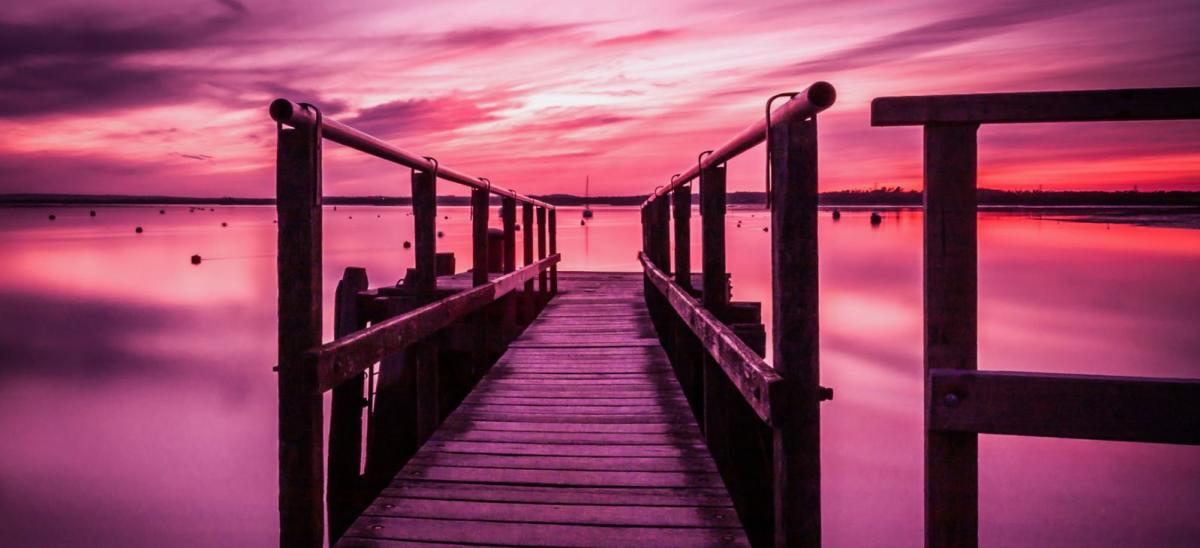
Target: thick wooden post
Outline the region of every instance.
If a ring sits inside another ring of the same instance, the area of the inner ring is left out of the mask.
[[[533,263],[534,241],[534,217],[532,204],[522,203],[523,257],[523,265],[529,265]],[[521,298],[521,323],[526,325],[533,321],[536,314],[535,309],[534,283],[532,279],[525,282],[523,294]]]
[[[976,216],[977,124],[925,126],[924,177],[924,287],[926,404],[925,465],[925,513],[926,547],[970,547],[978,544],[978,516],[977,435],[973,433],[929,431],[930,406],[950,403],[932,400],[928,379],[931,371],[939,369],[977,370],[977,221]]]
[[[557,234],[556,209],[551,209],[548,213],[549,235],[549,254],[553,255],[557,253]],[[558,291],[558,278],[557,263],[550,265],[550,296],[557,295]]]
[[[280,547],[303,546],[320,547],[324,541],[323,472],[323,407],[315,365],[306,356],[306,352],[320,344],[322,333],[322,283],[321,138],[318,131],[281,128],[278,134],[277,173],[278,249],[277,254],[278,292],[278,326],[279,475]]]
[[[690,184],[676,188],[672,193],[674,229],[674,238],[675,282],[687,291],[691,288],[690,235],[691,191]]]
[[[433,173],[414,170],[412,174],[412,187],[415,235],[415,270],[413,291],[421,303],[434,299],[436,288],[436,179]],[[438,376],[437,343],[431,339],[414,344],[411,349],[416,367],[417,399],[417,429],[418,445],[430,437],[440,422],[440,384]]]
[[[546,230],[546,210],[543,206],[536,209],[537,233],[537,259],[545,259],[547,253]],[[538,284],[538,301],[539,309],[544,304],[545,300],[548,296],[548,273],[544,270],[539,273]]]
[[[725,165],[703,168],[700,173],[702,228],[702,271],[703,305],[717,317],[722,318],[728,301],[725,246],[726,180]],[[729,453],[729,426],[728,419],[730,382],[716,361],[711,356],[705,355],[702,378],[704,407],[703,416],[704,432],[708,447],[719,467],[728,471]]]
[[[333,389],[330,414],[327,496],[330,545],[334,544],[366,505],[360,493],[360,465],[362,456],[364,395],[364,374],[358,374]],[[365,269],[356,267],[347,267],[336,289],[334,321],[334,333],[336,338],[348,335],[363,328],[366,322],[357,305],[358,293],[368,290],[368,281]]]
[[[488,191],[481,189],[474,189],[471,194],[472,228],[472,258],[473,262],[472,273],[472,285],[477,286],[488,283],[488,239],[487,235],[488,229]]]
[[[503,248],[504,254],[503,272],[508,273],[516,270],[516,199],[509,197],[503,197],[501,203],[501,212],[503,228],[504,242]],[[515,292],[504,297],[502,328],[502,338],[506,342],[512,339],[517,333],[516,321],[517,317],[517,296]]]
[[[773,428],[773,466],[774,546],[821,546],[819,333],[818,326],[817,151],[816,117],[806,120],[795,120],[773,126],[770,152],[773,208],[771,215],[773,312],[772,316],[774,369],[789,382],[787,413]]]
[[[652,259],[658,268],[668,275],[671,271],[671,258],[670,241],[671,229],[670,225],[671,217],[669,196],[664,195],[655,199],[650,206],[652,210],[653,226],[650,236],[651,240]],[[672,326],[677,321],[677,317],[664,296],[655,291],[655,305],[656,325],[663,347],[670,353],[674,348],[674,330]]]

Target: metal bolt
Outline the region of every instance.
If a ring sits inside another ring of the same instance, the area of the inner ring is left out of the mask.
[[[947,407],[953,408],[958,406],[960,402],[960,398],[957,394],[953,393],[949,393],[944,396],[944,402]]]

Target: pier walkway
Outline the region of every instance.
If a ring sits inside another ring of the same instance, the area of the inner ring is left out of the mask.
[[[388,545],[393,541],[517,545],[648,545],[659,546],[748,545],[734,509],[648,316],[640,273],[563,273],[559,273],[559,292],[394,479],[341,538],[338,546]]]

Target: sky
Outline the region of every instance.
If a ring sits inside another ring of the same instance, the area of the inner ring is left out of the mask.
[[[838,89],[838,102],[819,118],[821,190],[885,187],[921,188],[921,129],[870,127],[869,104],[874,96],[1200,85],[1200,5],[1193,0],[1007,2],[820,0],[799,3],[657,0],[587,2],[469,1],[258,2],[246,0],[37,1],[5,6],[0,17],[0,193],[44,192],[263,197],[274,195],[275,128],[266,107],[275,96],[315,103],[324,114],[442,163],[529,194],[580,193],[588,175],[593,196],[647,193],[761,116],[767,96],[825,79]],[[995,188],[1200,190],[1200,122],[990,125],[980,129],[980,186]],[[408,170],[330,143],[325,150],[325,195],[408,195]],[[729,163],[730,190],[761,190],[763,162],[761,147]],[[463,194],[465,189],[443,182],[439,194]]]

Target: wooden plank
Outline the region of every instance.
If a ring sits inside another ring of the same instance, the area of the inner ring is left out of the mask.
[[[307,350],[319,344],[322,336],[322,284],[321,139],[319,131],[281,128],[278,132],[276,203],[278,220],[277,261],[278,287],[278,348],[279,494],[280,546],[321,546],[324,541],[323,472],[323,408],[318,372],[306,354]]]
[[[382,492],[384,496],[393,497],[438,499],[443,500],[519,502],[530,502],[548,504],[621,505],[648,507],[648,511],[663,507],[726,508],[732,506],[723,489],[715,488],[635,488],[555,487],[436,482],[413,480],[397,480]]]
[[[620,505],[562,505],[542,504],[384,497],[367,509],[366,515],[385,517],[405,517],[524,523],[549,523],[618,526],[663,527],[736,527],[736,515],[727,509],[713,508],[698,509],[674,507],[660,507],[649,513],[644,507]]]
[[[676,433],[632,433],[628,432],[610,433],[558,432],[520,431],[509,430],[497,431],[466,429],[439,430],[433,439],[485,442],[516,443],[532,443],[585,445],[596,444],[631,445],[671,445],[688,442],[686,437]]]
[[[507,430],[518,431],[559,432],[606,432],[685,433],[689,435],[698,433],[698,428],[693,424],[654,423],[628,424],[617,423],[613,424],[581,423],[562,422],[558,423],[535,423],[461,419],[457,420],[452,417],[442,427],[446,429]]]
[[[425,452],[410,461],[428,466],[460,466],[480,468],[500,468],[585,471],[594,470],[617,471],[647,471],[704,472],[715,473],[715,468],[710,459],[699,457],[690,458],[622,457],[611,458],[595,457],[546,456],[500,455]]]
[[[582,487],[653,487],[684,488],[695,487],[718,488],[723,486],[719,476],[709,473],[652,472],[576,470],[550,470],[458,467],[436,466],[425,467],[418,463],[406,467],[396,478],[421,479],[432,481],[463,482],[489,484],[507,484]]]
[[[991,371],[933,370],[930,374],[930,395],[928,424],[931,430],[979,433],[1198,445],[1200,441],[1200,380],[1167,379]]]
[[[703,444],[670,446],[658,445],[587,445],[481,442],[432,440],[423,446],[422,451],[426,448],[434,451],[464,453],[478,453],[508,455],[537,455],[591,457],[699,457],[708,455]]]
[[[925,127],[924,194],[924,365],[926,380],[931,371],[942,369],[976,370],[977,353],[977,314],[976,125],[940,125]],[[929,430],[927,425],[925,437],[925,499],[926,545],[932,548],[947,546],[969,547],[978,545],[978,503],[977,436],[972,433]],[[926,383],[926,405],[931,401]]]
[[[1015,93],[999,93],[875,98],[872,102],[872,126],[1045,122],[1075,122],[1200,119],[1200,87],[1171,88],[1098,90]]]
[[[682,546],[748,546],[737,529],[721,528],[669,528],[594,526],[429,519],[364,516],[349,534],[365,539],[390,539],[419,541],[501,545],[542,546],[594,546],[601,545]],[[347,546],[371,546],[375,544],[355,544],[356,540],[347,539]]]

